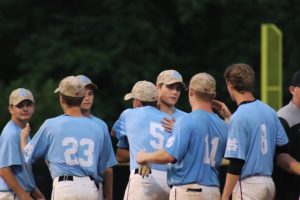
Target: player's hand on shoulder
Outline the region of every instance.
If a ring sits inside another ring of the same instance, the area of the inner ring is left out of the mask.
[[[170,132],[172,132],[173,126],[174,128],[175,118],[170,119],[164,118],[163,118],[161,122],[163,127],[165,130],[165,131]]]
[[[212,103],[213,110],[214,108],[219,114],[219,115],[223,117],[226,122],[228,122],[231,116],[231,112],[230,111],[226,105],[226,104],[222,102],[217,100],[213,100]]]

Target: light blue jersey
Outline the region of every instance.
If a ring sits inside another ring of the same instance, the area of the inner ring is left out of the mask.
[[[107,125],[103,120],[91,114],[89,118],[93,120],[95,123],[99,125],[100,129],[104,131],[107,136],[108,136],[109,140],[105,141],[107,142],[109,147],[108,148],[110,147],[110,150],[107,151],[107,155],[108,161],[106,165],[101,166],[100,172],[103,172],[108,168],[113,166],[117,164],[117,160],[116,160],[114,152],[111,141],[110,136]],[[103,174],[101,173],[99,176],[100,182],[103,182]]]
[[[241,176],[242,179],[252,175],[271,176],[273,169],[273,162],[276,145],[281,146],[287,144],[288,139],[276,113],[272,108],[257,99],[256,101],[239,105],[238,109],[236,111],[231,117],[229,124],[229,128],[228,139],[225,156],[227,158],[237,158],[245,161],[242,171]]]
[[[116,160],[111,157],[111,145],[109,136],[107,126],[102,123],[96,123],[92,120],[86,117],[74,117],[67,115],[59,115],[61,116],[46,120],[32,139],[27,145],[25,149],[25,157],[27,162],[31,163],[42,157],[48,161],[50,173],[53,179],[56,177],[64,175],[81,176],[92,176],[95,180],[100,181],[102,177],[99,177],[107,167],[110,167],[116,164]]]
[[[26,164],[24,160],[23,153],[21,152],[20,141],[20,136],[21,128],[17,125],[11,120],[6,125],[3,130],[1,134],[0,141],[0,168],[10,167],[17,180],[26,191],[32,191],[36,187],[32,173],[31,166]],[[12,191],[8,186],[4,180],[0,176],[0,191]]]
[[[157,150],[162,149],[165,144],[167,139],[170,135],[170,133],[165,131],[161,123],[162,119],[165,117],[172,120],[172,117],[166,113],[162,112],[156,108],[151,106],[138,107],[140,108],[128,109],[123,111],[118,120],[114,123],[113,129],[115,130],[116,136],[119,140],[127,136],[130,148],[130,170],[138,168],[138,164],[136,162],[136,153],[143,149],[147,152],[153,152]],[[152,164],[151,168],[156,170],[165,171],[167,170],[167,165],[157,164]],[[177,110],[176,114],[175,118],[186,113]]]
[[[196,183],[207,186],[220,186],[218,170],[222,160],[225,151],[227,136],[227,124],[215,114],[200,110],[196,110],[183,117],[176,121],[172,135],[168,140],[164,148],[164,150],[174,157],[176,160],[170,167],[168,171],[168,185],[180,185]]]

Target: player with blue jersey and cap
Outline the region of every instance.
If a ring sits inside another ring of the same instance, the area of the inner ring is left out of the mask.
[[[138,153],[136,158],[138,163],[142,164],[153,163],[172,163],[168,170],[168,184],[172,187],[169,200],[182,199],[220,199],[220,184],[218,175],[218,169],[221,163],[225,150],[227,135],[227,125],[223,120],[213,113],[212,102],[216,95],[216,85],[213,77],[206,73],[200,73],[193,76],[190,82],[189,89],[189,101],[192,108],[192,112],[180,118],[176,122],[172,134],[167,141],[163,148],[157,151],[151,153],[143,150]]]
[[[153,83],[146,81],[138,81],[135,85],[130,93],[125,96],[125,100],[132,99],[137,99],[142,102],[143,107],[138,107],[131,109],[127,109],[123,111],[119,118],[115,123],[113,127],[112,134],[115,134],[119,140],[125,137],[128,138],[130,154],[130,169],[131,171],[129,181],[124,196],[124,200],[131,199],[142,199],[146,200],[155,199],[168,199],[169,193],[169,188],[166,182],[166,175],[167,165],[152,165],[150,170],[147,166],[140,167],[136,162],[135,155],[139,150],[144,149],[147,151],[151,152],[156,150],[162,148],[170,134],[162,125],[163,118],[172,118],[172,116],[160,111],[157,107],[157,97],[156,88]]]
[[[79,78],[82,85],[84,85],[85,89],[85,95],[83,100],[81,104],[81,111],[83,115],[89,118],[99,125],[100,127],[105,126],[103,127],[107,127],[107,124],[101,119],[95,116],[91,113],[91,109],[93,105],[94,101],[94,93],[98,88],[98,86],[90,80],[87,76],[83,75],[78,75],[77,77]],[[106,200],[112,200],[113,198],[113,171],[112,167],[108,165],[109,166],[101,166],[103,167],[105,171],[103,175],[100,175],[99,192],[99,200],[105,199]],[[112,148],[110,152],[109,158],[110,157],[115,157],[115,155]],[[110,140],[109,139],[108,143],[110,143],[111,149],[112,147],[112,145]],[[109,134],[109,132],[106,133]],[[104,185],[101,184],[104,183]]]
[[[116,162],[115,158],[110,156],[112,150],[108,131],[106,126],[101,126],[83,115],[80,108],[82,102],[85,95],[85,88],[80,81],[79,77],[69,76],[61,81],[55,92],[59,94],[59,102],[65,114],[46,120],[32,139],[26,146],[24,152],[26,161],[31,163],[37,160],[38,158],[43,157],[47,160],[53,181],[52,200],[75,199],[98,200],[99,196],[98,185],[101,180],[101,176],[106,168],[113,166]]]
[[[255,84],[255,74],[253,70],[249,65],[242,63],[237,63],[226,68],[224,75],[226,82],[228,91],[233,101],[239,106],[230,118],[229,122],[228,139],[226,148],[225,157],[230,160],[227,172],[226,180],[222,196],[222,200],[229,200],[232,193],[232,200],[241,199],[247,200],[254,199],[261,199],[265,200],[274,199],[275,195],[275,187],[271,175],[272,175],[274,158],[276,158],[278,165],[291,172],[299,174],[299,163],[289,155],[287,149],[288,139],[284,130],[274,109],[254,97],[253,92]]]
[[[25,200],[32,199],[33,196],[36,199],[45,199],[43,195],[39,191],[36,186],[32,172],[31,165],[26,164],[24,160],[23,154],[21,150],[20,143],[20,137],[21,129],[24,128],[32,116],[34,112],[35,106],[35,101],[33,96],[31,92],[24,88],[19,88],[11,92],[9,99],[9,104],[8,108],[11,115],[11,119],[6,125],[1,133],[0,142],[0,199],[9,199]]]

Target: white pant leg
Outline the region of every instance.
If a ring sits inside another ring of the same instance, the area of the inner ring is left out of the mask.
[[[15,194],[11,192],[0,192],[0,200],[13,200],[17,199]]]
[[[203,185],[195,184],[187,184],[185,185],[177,186],[173,186],[170,193],[170,197],[169,200],[217,200],[221,199],[221,195],[219,187],[208,187]]]
[[[271,177],[263,176],[252,176],[241,181],[241,185],[242,191],[243,200],[273,200],[275,197],[275,186],[273,181]],[[241,200],[241,196],[240,183],[238,182],[235,187],[233,191],[232,198],[232,200]]]
[[[104,200],[103,194],[104,196],[103,191],[102,183],[99,183],[98,186],[98,200]]]
[[[98,200],[98,190],[94,182],[88,177],[77,177],[73,176],[73,181],[58,181],[58,177],[56,177],[53,181],[53,188],[52,195],[51,199],[54,200],[83,200],[81,199],[90,200]]]
[[[134,174],[134,170],[132,170],[130,175],[128,184],[125,193],[123,200],[167,200],[169,199],[169,195],[170,189],[167,184],[167,172],[152,170],[148,177],[144,177],[144,178],[138,174]]]
[[[0,200],[19,200],[21,199],[17,198],[16,194],[12,192],[0,192]]]

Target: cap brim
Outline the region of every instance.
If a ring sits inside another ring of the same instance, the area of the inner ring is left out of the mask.
[[[124,100],[128,100],[133,98],[133,97],[132,93],[129,93],[124,96]]]
[[[54,93],[58,93],[59,92],[59,88],[55,89]]]
[[[22,102],[23,101],[28,100],[34,103],[36,102],[32,99],[28,98],[23,98],[18,101],[13,103],[14,106],[15,104],[15,106]]]
[[[176,83],[180,83],[182,85],[183,89],[186,89],[187,88],[185,84],[185,83],[177,81],[169,81],[171,82],[167,82],[163,84],[170,85]]]

